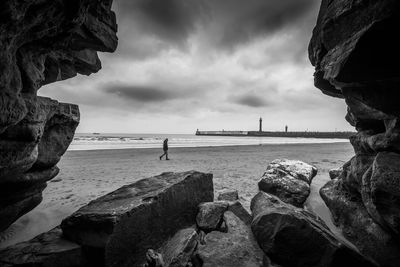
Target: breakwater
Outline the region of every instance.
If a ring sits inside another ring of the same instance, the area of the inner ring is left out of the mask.
[[[355,134],[355,132],[323,132],[301,131],[292,131],[288,132],[278,131],[201,131],[197,130],[195,135],[212,136],[249,136],[272,137],[286,137],[297,138],[295,137],[304,138],[334,138],[347,139],[351,136]]]

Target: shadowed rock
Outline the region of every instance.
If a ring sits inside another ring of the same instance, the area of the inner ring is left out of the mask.
[[[268,259],[264,259],[264,254],[258,246],[248,225],[247,225],[242,221],[231,211],[226,211],[224,215],[224,220],[227,225],[228,232],[224,233],[219,231],[214,231],[207,234],[204,240],[205,244],[199,245],[197,256],[203,267],[212,267],[217,266],[222,267],[241,266],[252,267],[269,266],[269,262]]]
[[[199,237],[195,228],[193,227],[189,227],[179,231],[165,244],[161,250],[161,254],[163,255],[164,262],[164,266],[174,267],[178,267],[187,266],[191,261],[191,259],[198,244]]]
[[[105,262],[107,266],[142,266],[145,262],[145,253],[147,248],[157,249],[180,229],[190,226],[195,222],[199,203],[213,201],[213,191],[212,174],[191,171],[180,173],[164,173],[158,176],[144,179],[130,185],[125,186],[117,190],[91,202],[64,220],[61,225],[65,236],[69,239],[88,247],[104,249]]]
[[[329,182],[320,189],[320,194],[327,206],[331,210],[334,222],[343,230],[343,234],[353,243],[354,243],[363,254],[368,255],[374,259],[382,266],[387,266],[394,267],[400,265],[400,261],[399,246],[394,238],[377,223],[372,218],[368,213],[359,197],[355,197],[342,187],[340,180],[335,179]]]
[[[252,200],[251,207],[253,214],[252,231],[260,246],[267,255],[275,262],[284,266],[308,266],[306,267],[319,266],[323,267],[330,266],[376,266],[375,264],[364,257],[355,250],[344,244],[332,234],[322,220],[308,212],[285,203],[273,196],[263,192],[259,192]]]
[[[337,168],[329,170],[329,176],[331,179],[335,179],[339,177],[343,171],[343,167],[338,167],[340,168]]]
[[[43,85],[67,79],[80,74],[88,75],[101,69],[101,64],[96,51],[114,52],[117,45],[115,14],[111,10],[112,0],[100,0],[96,1],[86,0],[79,1],[61,0],[33,0],[29,1],[3,0],[0,3],[0,159],[0,188],[7,193],[0,202],[0,231],[4,230],[15,220],[39,204],[42,198],[41,193],[45,186],[45,181],[57,175],[50,171],[60,159],[72,140],[76,128],[79,122],[79,111],[76,105],[60,103],[54,100],[37,96],[37,92]],[[30,183],[32,188],[15,188],[16,183]],[[40,172],[39,178],[32,178]],[[16,195],[14,199],[11,195]],[[34,184],[35,179],[38,183]]]
[[[46,182],[56,176],[59,170],[55,166],[65,152],[72,140],[76,128],[79,122],[79,111],[77,105],[64,104],[48,98],[38,97],[33,101],[32,99],[26,100],[29,105],[29,115],[16,125],[5,130],[0,141],[0,149],[2,152],[0,156],[0,231],[6,228],[17,219],[24,214],[28,212],[40,203],[42,199],[42,192],[46,186]],[[21,141],[12,141],[17,138]]]
[[[196,217],[196,221],[198,228],[206,232],[214,231],[219,230],[223,221],[223,215],[229,206],[228,202],[219,201],[221,202],[211,202],[201,203],[199,206],[199,211]]]
[[[400,82],[399,51],[400,40],[395,33],[400,25],[400,2],[396,0],[375,1],[363,0],[358,1],[344,0],[322,0],[317,22],[309,47],[309,57],[315,67],[314,84],[324,93],[331,96],[343,98],[348,106],[346,119],[358,132],[350,140],[356,155],[352,160],[343,166],[343,173],[339,176],[340,182],[330,182],[321,192],[329,208],[342,219],[339,224],[347,238],[352,240],[361,250],[365,250],[384,266],[392,266],[400,264],[397,259],[391,260],[392,255],[399,255],[400,251],[386,240],[398,239],[399,229],[398,225],[400,205],[398,191],[398,172],[397,168],[400,164],[400,107],[398,103]],[[371,227],[370,232],[363,235],[363,227]],[[345,211],[345,215],[340,215],[340,210]],[[379,249],[386,246],[387,250]],[[332,186],[337,183],[341,186]],[[336,190],[331,189],[340,187]]]
[[[29,241],[20,243],[7,248],[0,251],[0,265],[5,267],[22,266],[46,266],[69,267],[77,267],[82,266],[83,262],[81,257],[82,255],[82,248],[77,244],[64,239],[62,236],[61,228],[57,227],[50,231],[40,235]]]

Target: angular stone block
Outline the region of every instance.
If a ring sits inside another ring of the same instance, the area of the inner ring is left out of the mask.
[[[157,249],[161,244],[172,236],[180,229],[193,225],[195,221],[199,203],[213,201],[213,189],[212,174],[190,171],[179,173],[164,173],[158,176],[147,178],[126,186],[93,201],[64,220],[61,225],[64,233],[67,238],[85,246],[104,249],[106,266],[141,266],[145,261],[146,250],[150,248]]]

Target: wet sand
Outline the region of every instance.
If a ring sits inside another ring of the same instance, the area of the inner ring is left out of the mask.
[[[98,197],[114,190],[126,184],[132,183],[140,179],[171,171],[176,172],[191,170],[214,173],[214,188],[215,192],[225,188],[238,189],[241,201],[248,210],[251,199],[258,191],[257,184],[268,163],[277,158],[298,159],[314,165],[318,168],[318,174],[314,179],[311,186],[311,194],[306,204],[306,208],[318,214],[334,232],[338,232],[331,221],[329,212],[319,195],[318,190],[329,180],[328,169],[339,167],[354,154],[350,143],[333,143],[331,144],[300,144],[245,146],[215,147],[181,148],[173,148],[169,150],[170,160],[166,161],[158,158],[162,153],[162,149],[130,149],[110,150],[70,151],[66,153],[58,165],[61,169],[60,174],[49,183],[43,194],[44,201],[31,212],[23,216],[7,230],[0,234],[0,248],[19,242],[27,240],[60,224],[61,220],[88,202]]]

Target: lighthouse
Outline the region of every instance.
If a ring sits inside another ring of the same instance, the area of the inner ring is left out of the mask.
[[[259,123],[259,132],[262,132],[262,119],[260,116]]]

